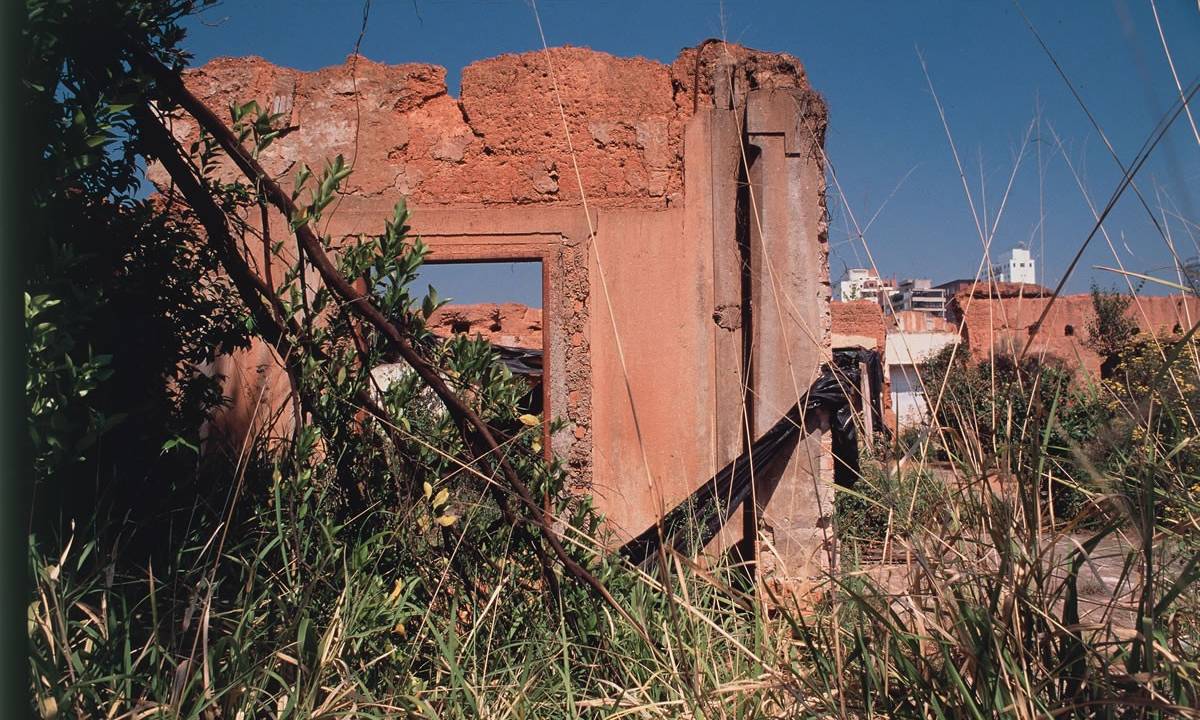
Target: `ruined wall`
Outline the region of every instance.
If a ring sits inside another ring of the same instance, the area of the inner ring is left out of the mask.
[[[744,65],[738,79],[742,89],[796,88],[813,95],[800,62],[792,56],[729,45],[700,52],[686,49],[671,66],[641,58],[621,58],[584,48],[553,48],[547,53],[509,54],[473,63],[462,70],[460,98],[448,95],[445,68],[427,64],[386,65],[352,55],[343,64],[309,72],[280,67],[258,57],[220,58],[184,74],[188,88],[212,108],[253,100],[282,114],[295,129],[277,140],[263,159],[267,171],[281,175],[293,172],[302,161],[315,167],[341,153],[356,168],[347,188],[352,196],[405,196],[413,205],[476,206],[496,204],[579,203],[581,199],[556,97],[561,97],[585,193],[594,206],[663,209],[682,200],[684,128],[694,109],[693,84],[701,83],[700,99],[711,104],[713,67],[728,53]],[[174,130],[180,138],[195,138],[196,128],[189,120],[177,120]],[[547,70],[548,58],[555,71],[558,94]]]
[[[938,333],[957,333],[957,326],[949,320],[929,313],[915,310],[899,310],[890,315],[888,319],[889,330],[911,333],[931,332]]]
[[[347,235],[379,232],[395,201],[408,199],[414,229],[431,249],[430,261],[537,260],[543,264],[543,335],[550,414],[568,421],[552,442],[579,490],[593,492],[620,538],[637,533],[743,449],[749,422],[752,440],[772,425],[811,384],[829,351],[830,323],[823,151],[826,109],[795,57],[708,42],[667,64],[573,48],[500,56],[464,68],[459,99],[447,95],[444,69],[429,65],[383,65],[358,57],[338,66],[307,73],[274,66],[258,58],[220,59],[187,73],[187,85],[213,108],[255,99],[285,116],[290,129],[265,152],[261,162],[287,186],[301,162],[318,171],[326,159],[341,153],[355,167],[345,192],[321,223],[336,248]],[[746,523],[762,522],[778,551],[796,571],[808,566],[828,532],[832,467],[827,436],[817,432],[801,440],[789,460],[756,480],[756,503]],[[433,321],[438,328],[495,324],[449,307]],[[260,348],[235,363],[260,367],[270,359],[269,350]],[[186,143],[194,139],[197,128],[180,120],[172,130]],[[272,231],[285,238],[287,227],[281,218]],[[581,186],[592,214],[583,213]]]
[[[857,346],[883,351],[886,339],[886,329],[882,308],[878,302],[871,300],[857,300],[847,302],[835,301],[830,304],[832,341],[833,348]]]
[[[1020,353],[1028,340],[1031,328],[1044,310],[1050,298],[1014,298],[990,299],[957,297],[954,303],[957,315],[965,320],[962,333],[973,358],[981,360],[987,358],[991,352]],[[1099,357],[1085,346],[1088,335],[1087,325],[1094,319],[1091,295],[1087,294],[1061,296],[1054,303],[1030,350],[1031,354],[1048,354],[1079,366],[1088,373],[1098,377],[1101,362]],[[1200,318],[1200,300],[1169,296],[1137,296],[1126,313],[1144,331],[1159,334],[1176,334],[1187,329]]]
[[[853,347],[857,346],[876,350],[880,353],[884,371],[884,383],[881,393],[881,403],[884,417],[880,420],[890,427],[895,427],[895,419],[892,407],[891,379],[888,371],[887,354],[889,329],[889,322],[895,317],[885,317],[883,309],[876,300],[857,300],[855,301],[834,301],[830,303],[831,319],[831,343],[833,348]]]
[[[470,337],[480,337],[493,344],[516,348],[541,350],[543,346],[542,310],[515,303],[479,303],[475,304],[450,304],[437,309],[426,321],[426,327],[439,337],[448,337],[455,334],[465,334]]]
[[[942,284],[936,287],[944,290],[948,298],[972,296],[978,298],[1021,298],[1048,297],[1054,294],[1051,289],[1032,283],[1019,283],[996,281],[991,281],[985,278],[978,279],[961,279]]]
[[[264,161],[269,172],[288,175],[303,161],[315,167],[340,153],[356,167],[347,187],[352,196],[406,197],[414,206],[480,206],[496,204],[580,203],[580,194],[544,53],[501,56],[472,64],[463,69],[460,98],[448,96],[444,68],[423,64],[385,65],[360,57],[310,73],[275,66],[260,58],[220,58],[185,74],[188,87],[210,106],[219,108],[253,99],[283,113],[295,130],[276,141]],[[600,207],[664,208],[678,199],[682,184],[682,126],[686,115],[675,102],[669,67],[640,58],[625,59],[580,48],[555,48],[550,53],[588,200]],[[175,128],[180,137],[193,137],[195,128],[184,121]]]

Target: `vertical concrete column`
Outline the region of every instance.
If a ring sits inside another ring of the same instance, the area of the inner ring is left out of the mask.
[[[710,288],[709,296],[712,319],[716,398],[713,435],[712,465],[714,471],[742,452],[742,390],[746,381],[741,368],[743,314],[748,310],[743,304],[741,281],[742,260],[736,240],[740,126],[734,111],[709,107],[700,109],[689,121],[685,135],[685,190],[687,201],[683,230],[690,244],[709,249],[713,258],[712,277],[700,280]]]
[[[756,436],[772,426],[809,387],[829,354],[829,294],[823,164],[819,150],[824,128],[824,106],[811,90],[767,89],[750,91],[746,98],[745,131],[747,146],[758,150],[747,175],[751,192],[751,296],[753,319],[750,382],[753,394],[753,426]],[[802,438],[788,459],[755,479],[755,508],[760,541],[756,553],[760,572],[788,578],[805,578],[827,561],[831,540],[832,480],[823,469],[821,436],[814,433]]]
[[[742,274],[743,258],[738,246],[738,213],[737,202],[741,147],[741,122],[728,97],[716,93],[718,105],[700,108],[689,120],[684,137],[685,169],[685,193],[684,234],[690,244],[712,256],[712,276],[698,279],[704,289],[707,311],[711,313],[711,364],[713,375],[713,409],[707,434],[710,439],[708,477],[738,456],[746,445],[744,398],[747,381],[743,366],[743,333],[750,307],[743,301]],[[730,523],[714,542],[710,550],[723,553],[742,539],[741,523]],[[723,86],[719,79],[714,82],[716,89]]]

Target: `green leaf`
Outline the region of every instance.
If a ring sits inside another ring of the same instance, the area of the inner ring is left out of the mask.
[[[199,455],[199,448],[184,438],[177,436],[163,443],[161,450],[160,455],[164,455],[168,452],[178,447],[184,447]]]

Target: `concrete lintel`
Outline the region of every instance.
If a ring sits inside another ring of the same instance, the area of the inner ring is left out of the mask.
[[[577,206],[564,208],[515,206],[470,208],[422,207],[409,205],[413,234],[424,236],[510,236],[559,234],[572,243],[587,240],[588,223],[582,207]],[[392,216],[394,203],[382,198],[359,198],[347,197],[328,221],[328,233],[334,237],[363,233],[377,233],[382,230],[383,222]],[[592,227],[598,226],[599,212],[592,209]]]

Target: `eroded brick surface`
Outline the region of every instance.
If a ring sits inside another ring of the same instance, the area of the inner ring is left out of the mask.
[[[317,169],[339,153],[356,168],[345,189],[357,196],[406,196],[413,204],[472,206],[563,202],[580,203],[580,180],[590,203],[598,207],[662,209],[682,202],[683,130],[693,112],[697,82],[702,103],[711,102],[714,70],[718,63],[737,62],[738,69],[730,83],[738,93],[767,88],[789,88],[814,96],[799,60],[787,54],[760,52],[734,45],[710,44],[684,51],[670,66],[642,58],[621,58],[584,48],[569,47],[495,57],[463,68],[460,99],[447,94],[444,68],[427,64],[386,65],[353,55],[342,64],[307,73],[273,65],[260,57],[220,58],[185,73],[186,85],[212,108],[224,108],[254,100],[282,114],[293,130],[277,140],[262,159],[268,171],[281,176],[293,174],[302,161]],[[183,119],[175,122],[175,134],[187,142],[196,139],[196,125]],[[161,171],[152,168],[152,179],[162,180]]]
[[[426,325],[435,334],[445,338],[455,334],[465,334],[471,337],[480,337],[493,344],[524,349],[542,350],[542,309],[514,303],[482,303],[478,304],[454,304],[441,307],[427,320]]]
[[[584,190],[597,207],[664,208],[682,198],[682,109],[676,102],[668,66],[640,58],[621,58],[582,48],[556,48],[547,53],[509,54],[475,63],[463,69],[461,99],[447,95],[444,68],[423,64],[387,65],[352,56],[343,64],[308,73],[275,66],[260,58],[221,58],[186,73],[186,85],[211,107],[224,108],[253,100],[282,113],[293,130],[277,140],[263,157],[264,166],[275,175],[292,175],[302,161],[316,168],[339,153],[356,168],[346,188],[358,196],[403,195],[415,204],[471,206],[561,202],[580,203],[579,185],[569,149],[573,148]],[[197,137],[195,124],[179,119],[173,127],[177,136],[189,142]],[[554,67],[558,93],[547,70],[548,59]],[[570,147],[563,129],[564,115],[571,135]],[[163,179],[156,169],[151,178]]]
[[[974,358],[984,360],[992,353],[1020,354],[1029,340],[1031,331],[1049,302],[1048,298],[1011,297],[999,299],[973,298],[961,295],[953,299],[951,306],[954,322],[962,322],[962,334]],[[1092,376],[1099,377],[1101,359],[1087,347],[1088,326],[1095,318],[1090,294],[1061,296],[1055,301],[1029,349],[1030,354],[1055,356],[1073,366],[1078,366]],[[1200,301],[1167,296],[1138,296],[1126,312],[1142,331],[1162,335],[1176,335],[1188,329],[1200,316]]]
[[[834,345],[839,346],[839,338],[843,338],[850,344],[858,344],[850,341],[869,338],[873,344],[861,343],[870,349],[883,350],[886,340],[886,330],[882,309],[878,302],[871,300],[859,300],[846,302],[834,302],[830,303],[831,317],[831,331]]]

